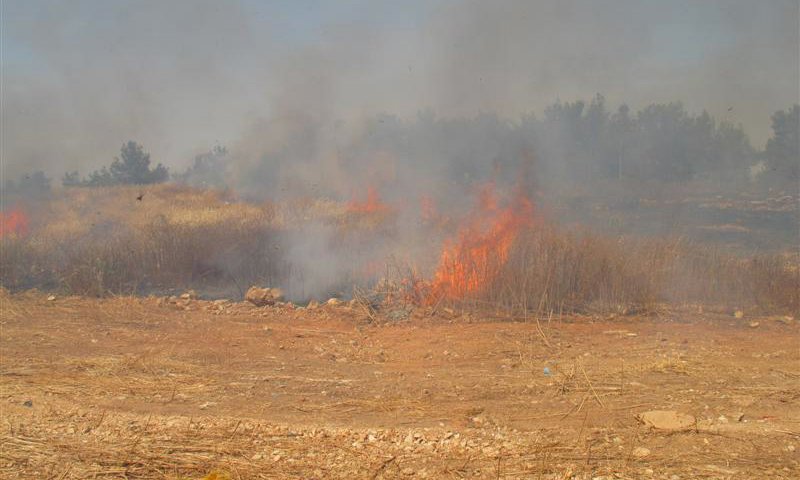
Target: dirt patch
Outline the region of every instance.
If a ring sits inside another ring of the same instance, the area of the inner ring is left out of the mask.
[[[236,478],[612,478],[796,478],[800,473],[800,378],[797,322],[783,317],[735,318],[729,313],[672,312],[657,318],[619,317],[612,319],[566,317],[537,322],[485,321],[479,317],[443,311],[433,318],[415,310],[404,321],[370,324],[363,310],[342,305],[323,305],[312,310],[183,299],[176,302],[129,298],[96,300],[28,295],[3,296],[0,381],[4,424],[0,441],[0,475],[4,478],[200,478],[215,470]],[[682,431],[664,431],[643,425],[636,416],[652,410],[680,412],[694,417],[697,423]]]

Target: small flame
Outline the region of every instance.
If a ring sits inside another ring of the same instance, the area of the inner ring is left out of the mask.
[[[367,195],[365,200],[361,201],[354,198],[348,203],[347,207],[348,213],[369,214],[388,213],[392,209],[382,201],[376,187],[369,186],[367,190]]]
[[[487,286],[507,260],[509,252],[516,237],[523,228],[533,224],[533,203],[520,191],[503,207],[491,183],[479,191],[478,207],[459,231],[455,240],[447,241],[441,254],[439,264],[432,280],[429,301],[435,302],[442,298],[458,299],[479,291]]]
[[[21,237],[27,235],[29,230],[29,223],[28,218],[24,211],[18,207],[6,212],[0,212],[0,237],[5,237],[11,235],[13,235]]]

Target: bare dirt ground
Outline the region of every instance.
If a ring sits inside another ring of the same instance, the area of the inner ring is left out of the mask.
[[[418,311],[403,321],[367,324],[363,312],[340,305],[307,310],[190,301],[171,305],[155,299],[120,298],[104,300],[65,298],[29,293],[2,297],[2,363],[0,367],[0,474],[1,478],[52,479],[102,478],[195,479],[217,471],[233,479],[264,478],[800,478],[800,325],[786,317],[733,317],[732,312],[702,313],[695,309],[648,317],[566,317],[540,323],[488,320],[441,311],[434,317]],[[635,416],[650,410],[672,410],[694,416],[697,422],[682,431],[666,431],[642,424]]]

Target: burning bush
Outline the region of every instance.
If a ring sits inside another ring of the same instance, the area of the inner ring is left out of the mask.
[[[2,213],[1,284],[13,290],[35,287],[92,295],[146,293],[186,287],[231,296],[243,296],[245,287],[254,284],[282,287],[290,299],[301,300],[377,284],[382,278],[395,285],[405,300],[427,306],[444,304],[473,309],[501,309],[516,316],[537,311],[615,310],[630,306],[648,306],[659,303],[713,303],[744,308],[752,306],[780,312],[800,310],[800,270],[787,268],[787,259],[770,255],[745,258],[677,240],[616,238],[558,228],[535,214],[533,203],[518,189],[505,197],[490,185],[481,190],[475,209],[452,228],[455,219],[423,223],[420,231],[406,232],[393,215],[381,216],[389,210],[374,193],[363,204],[317,200],[281,205],[240,203],[219,192],[167,185],[148,188],[139,202],[140,186],[66,190],[58,200],[36,208],[36,228],[29,228],[27,215],[19,208]],[[431,269],[410,267],[429,264]]]
[[[5,212],[0,212],[0,238],[10,236],[15,236],[22,237],[28,235],[29,225],[28,217],[21,208],[17,207]]]
[[[478,207],[460,230],[455,241],[447,241],[443,249],[438,267],[434,275],[431,288],[432,294],[429,300],[436,301],[440,298],[458,299],[480,291],[494,281],[499,271],[506,262],[512,245],[521,230],[531,225],[533,221],[533,205],[524,194],[518,192],[508,205],[501,206],[492,184],[481,189]]]
[[[398,282],[406,292],[404,298],[423,304],[438,306],[441,302],[470,309],[500,309],[513,314],[525,314],[532,311],[616,310],[631,307],[649,307],[663,303],[708,303],[755,306],[767,310],[799,310],[800,306],[800,273],[779,256],[771,255],[743,258],[677,239],[613,238],[585,232],[560,229],[534,216],[534,209],[530,200],[519,190],[504,201],[490,184],[481,190],[476,208],[466,218],[454,237],[444,242],[437,267],[429,281],[423,281],[412,268],[412,274]]]
[[[800,307],[800,273],[779,256],[771,255],[742,258],[678,240],[635,239],[631,238],[614,239],[585,232],[568,232],[549,225],[526,226],[517,233],[511,244],[495,243],[493,249],[461,257],[472,259],[471,263],[450,262],[441,264],[429,287],[428,301],[444,301],[454,306],[473,309],[491,308],[522,315],[528,312],[565,311],[614,311],[631,308],[650,308],[663,303],[677,304],[690,303],[757,307],[765,311],[799,311]],[[443,258],[449,259],[449,251],[446,247]],[[443,267],[449,277],[442,276]]]

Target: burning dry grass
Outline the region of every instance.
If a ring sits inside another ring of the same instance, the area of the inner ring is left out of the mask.
[[[280,204],[253,204],[238,202],[223,192],[164,185],[143,189],[136,187],[68,189],[62,195],[35,209],[28,233],[3,236],[1,263],[4,286],[15,290],[40,287],[87,295],[143,293],[174,288],[207,288],[225,295],[238,295],[252,283],[285,287],[297,268],[285,252],[305,225],[325,225],[333,234],[325,240],[333,255],[348,259],[355,274],[340,281],[364,287],[386,275],[386,257],[376,258],[374,245],[387,245],[397,228],[395,211],[383,203],[374,190],[363,200],[344,203],[327,200],[302,199]],[[732,308],[757,308],[783,313],[800,311],[800,271],[781,256],[743,258],[679,241],[604,237],[585,232],[569,232],[550,226],[534,216],[532,203],[520,193],[503,203],[489,187],[482,192],[477,209],[443,247],[437,265],[404,269],[397,279],[406,299],[418,304],[500,309],[515,315],[547,312],[649,308],[662,303],[725,304]],[[440,225],[433,238],[445,235]],[[428,254],[435,255],[436,245],[430,245]],[[377,254],[395,253],[384,247]]]
[[[164,286],[179,287],[198,282],[246,282],[258,278],[267,280],[278,271],[271,253],[279,239],[279,229],[273,222],[276,213],[270,204],[261,206],[232,202],[223,193],[195,190],[166,185],[144,191],[134,187],[86,189],[67,189],[59,199],[38,208],[36,212],[36,228],[27,236],[3,237],[2,267],[4,286],[16,289],[36,286],[62,289],[71,293],[94,295],[138,292]],[[143,193],[143,200],[136,200]]]
[[[389,209],[366,210],[326,199],[298,199],[278,204],[270,203],[253,204],[237,201],[225,192],[195,189],[171,184],[144,188],[134,187],[68,188],[58,197],[30,208],[31,229],[3,235],[0,262],[3,273],[2,285],[15,290],[34,287],[63,290],[68,293],[88,295],[127,294],[196,287],[208,288],[222,295],[241,295],[250,284],[285,285],[290,277],[297,274],[286,258],[291,238],[305,225],[324,226],[332,249],[346,253],[352,250],[347,244],[360,245],[385,233],[393,217]],[[354,235],[359,232],[368,232],[371,237]]]
[[[456,267],[450,271],[479,271],[485,283],[457,297],[446,296],[441,300],[460,306],[500,308],[514,314],[591,310],[624,312],[634,309],[651,309],[665,303],[726,305],[730,307],[757,308],[767,311],[797,312],[800,307],[800,274],[781,256],[761,256],[742,258],[720,252],[711,248],[688,244],[679,240],[665,240],[625,238],[617,240],[584,232],[568,232],[540,225],[520,232],[507,254],[494,254],[469,265]],[[432,295],[438,295],[434,287]]]

